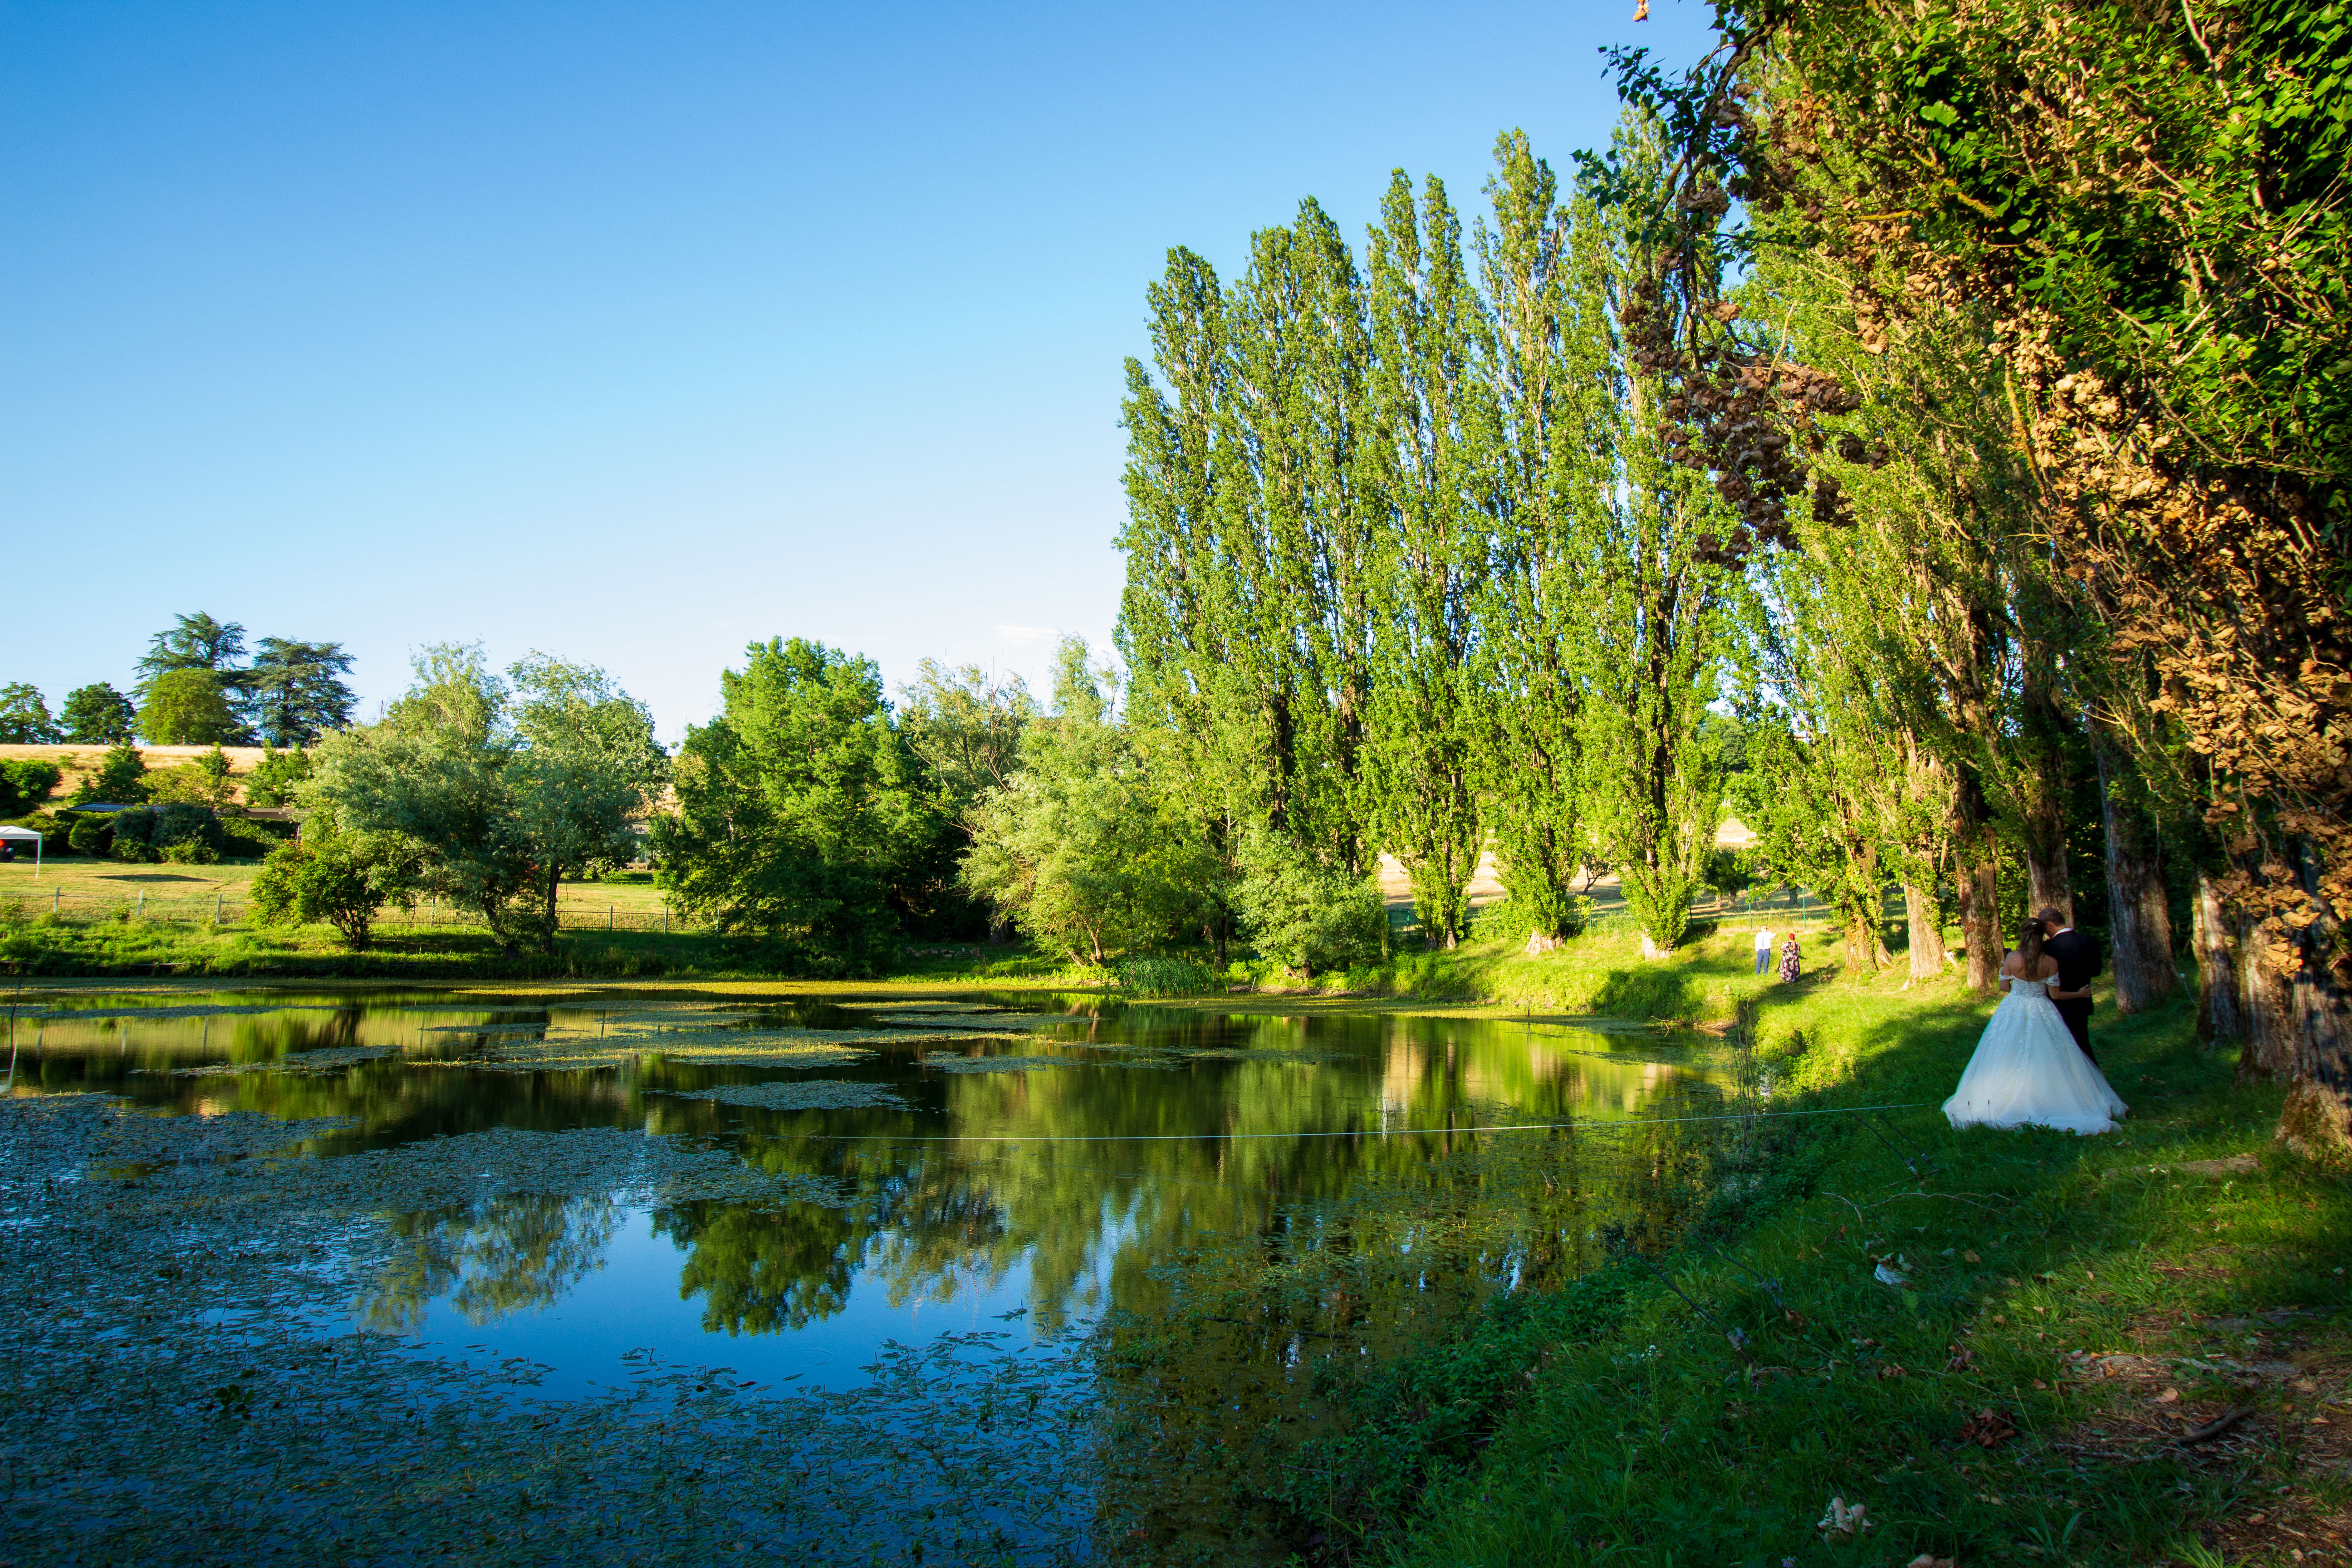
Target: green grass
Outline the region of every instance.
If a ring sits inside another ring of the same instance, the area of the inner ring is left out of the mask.
[[[1758,1138],[1706,1128],[1709,1195],[1671,1249],[1620,1260],[1563,1290],[1504,1299],[1470,1334],[1365,1379],[1346,1435],[1321,1447],[1285,1492],[1315,1557],[1410,1563],[1907,1564],[1919,1553],[1964,1563],[2279,1562],[2347,1521],[2345,1448],[2352,1186],[2271,1146],[2280,1090],[2233,1086],[2231,1058],[2197,1047],[2186,1001],[2122,1023],[2104,1007],[2095,1026],[2103,1067],[2136,1111],[2123,1131],[2090,1140],[2053,1132],[1952,1131],[1935,1108],[1955,1082],[1990,1007],[1949,979],[1908,985],[1898,973],[1855,984],[1830,975],[1764,994],[1752,1024],[1776,1110],[1913,1104],[1904,1110],[1776,1120]],[[2150,1376],[2082,1376],[2067,1352],[2294,1362],[2315,1373],[2315,1389],[2267,1381],[2248,1389],[2178,1363],[2133,1363]],[[1657,1005],[1740,991],[1710,943],[1640,992]],[[2169,1436],[2235,1403],[2256,1411],[2219,1445],[2184,1451]],[[1814,1528],[1833,1497],[1865,1505],[1875,1528],[1851,1541]],[[1606,961],[1552,964],[1600,995],[1617,984]],[[2246,1154],[2260,1161],[2252,1173],[2188,1173],[2182,1163]],[[1963,1436],[1984,1410],[2017,1433],[1985,1447]],[[2315,1314],[2273,1325],[2258,1314],[2290,1307]],[[1874,1278],[1882,1260],[1909,1278],[1901,1289]],[[2303,1425],[2323,1399],[2332,1426]]]

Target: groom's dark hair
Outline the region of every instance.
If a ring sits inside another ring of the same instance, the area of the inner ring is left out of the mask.
[[[2052,931],[2067,927],[2070,923],[2060,910],[2053,906],[2045,906],[2037,911],[2035,918],[2045,924]]]

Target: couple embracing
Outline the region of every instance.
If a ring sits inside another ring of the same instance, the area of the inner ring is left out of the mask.
[[[2046,908],[2023,924],[2018,942],[2000,965],[2008,994],[1995,1012],[1953,1095],[1942,1107],[1954,1126],[2042,1126],[2088,1133],[2107,1132],[2128,1108],[2116,1095],[2093,1058],[2087,1029],[2092,1005],[2088,985],[2102,965],[2097,943],[2071,927],[2057,909]]]

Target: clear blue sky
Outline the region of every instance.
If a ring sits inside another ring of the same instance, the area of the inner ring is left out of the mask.
[[[698,4],[0,4],[0,516],[7,562],[0,680],[124,686],[150,632],[196,609],[268,635],[345,642],[368,707],[401,689],[414,646],[477,639],[502,664],[534,647],[601,664],[651,704],[668,740],[716,707],[718,673],[751,639],[802,634],[873,655],[895,685],[926,655],[1041,674],[1053,631],[1106,641],[1118,608],[1121,359],[1145,351],[1143,292],[1172,243],[1193,246],[1230,276],[1253,229],[1286,219],[1310,193],[1359,235],[1392,166],[1439,174],[1465,205],[1475,200],[1497,132],[1523,126],[1556,167],[1605,138],[1617,111],[1596,48],[1632,40],[1685,60],[1705,44],[1703,9],[1670,0],[1637,28],[1631,5],[736,5]]]

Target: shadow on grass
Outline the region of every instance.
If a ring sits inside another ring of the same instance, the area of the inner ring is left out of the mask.
[[[1622,1248],[1614,1264],[1568,1289],[1510,1297],[1448,1346],[1366,1376],[1341,1436],[1314,1447],[1286,1495],[1304,1542],[1324,1559],[1428,1563],[1826,1563],[1848,1555],[2121,1563],[2155,1562],[2237,1507],[2259,1477],[2273,1515],[2291,1392],[2207,1368],[2310,1354],[2276,1327],[2263,1342],[2225,1327],[2290,1308],[2315,1312],[2291,1332],[2341,1341],[2351,1323],[2340,1237],[2352,1232],[2352,1196],[2342,1178],[2271,1150],[2279,1090],[2234,1087],[2229,1057],[2198,1048],[2188,1002],[2094,1026],[2101,1061],[2135,1114],[2110,1135],[1950,1129],[1939,1112],[1990,1008],[1948,980],[1906,988],[1893,976],[1777,990],[1758,1007],[1756,1078],[1772,1110],[1843,1112],[1703,1129],[1709,1198],[1664,1249]],[[2084,1436],[2124,1406],[2148,1411],[2167,1386],[2177,1409],[2201,1419],[2235,1402],[2259,1405],[2238,1447],[2101,1448]],[[2155,1385],[2084,1374],[2081,1353],[2122,1350],[2165,1361]],[[1874,1525],[1864,1548],[1816,1528],[1832,1496],[1865,1504]],[[2231,1183],[2180,1170],[2188,1162],[2253,1153],[2260,1170]]]

